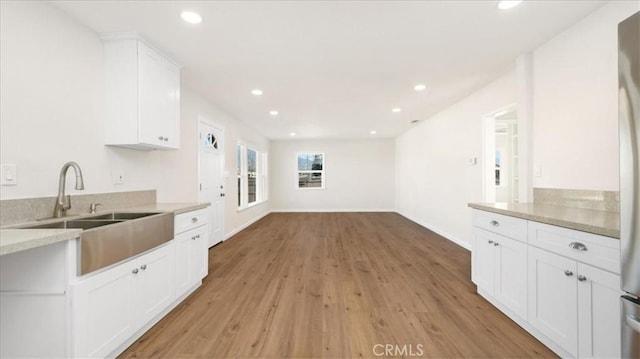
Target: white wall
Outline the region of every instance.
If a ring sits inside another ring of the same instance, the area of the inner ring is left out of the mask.
[[[515,72],[511,71],[490,84],[434,116],[425,120],[396,139],[396,208],[399,213],[412,220],[443,235],[466,248],[471,248],[471,217],[467,202],[482,202],[482,140],[483,128],[482,119],[484,115],[513,103],[516,99],[516,83]],[[469,159],[473,157],[478,157],[478,165],[469,165]]]
[[[18,186],[0,187],[0,199],[6,199],[54,196],[57,192],[59,170],[64,163],[71,160],[78,162],[82,168],[85,181],[85,193],[114,192],[157,188],[158,201],[184,202],[197,200],[197,148],[196,140],[198,115],[224,126],[226,131],[226,169],[235,174],[235,142],[241,137],[266,150],[270,144],[267,139],[221,111],[184,86],[182,90],[181,109],[181,150],[149,152],[104,146],[104,109],[102,44],[97,34],[54,7],[41,2],[2,2],[0,12],[0,147],[0,162],[18,165]],[[231,195],[226,205],[225,232],[232,232],[250,220],[269,212],[267,203],[242,212],[236,212],[235,196]],[[113,170],[121,170],[125,176],[124,185],[112,185],[111,174]],[[227,193],[236,193],[234,178],[227,178]],[[71,179],[67,185],[67,193],[76,193]]]
[[[616,1],[602,7],[578,23],[535,50],[533,54],[533,83],[534,87],[533,104],[533,163],[541,168],[541,176],[534,178],[533,187],[585,189],[596,190],[618,190],[619,184],[618,143],[617,60],[617,24],[640,9],[640,1]]]
[[[271,141],[270,172],[271,177],[270,196],[273,210],[286,211],[394,211],[394,139],[377,139],[375,140],[309,140]],[[296,156],[297,152],[319,152],[325,154],[326,189],[297,189],[297,165]]]

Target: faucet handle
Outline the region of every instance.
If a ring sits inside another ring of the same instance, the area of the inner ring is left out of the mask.
[[[96,213],[98,205],[99,206],[103,204],[100,203],[91,203],[90,206],[90,212],[91,214]]]
[[[68,195],[66,197],[66,204],[64,203],[63,202],[62,207],[64,210],[65,211],[69,210],[71,207],[71,197],[72,196]]]

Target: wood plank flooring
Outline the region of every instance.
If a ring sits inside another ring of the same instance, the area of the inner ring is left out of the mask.
[[[209,274],[200,288],[122,354],[122,358],[334,358],[375,357],[385,349],[375,344],[392,344],[392,356],[435,358],[493,358],[556,357],[553,353],[478,295],[470,278],[470,253],[436,234],[394,213],[280,213],[269,215],[234,237],[209,251]]]

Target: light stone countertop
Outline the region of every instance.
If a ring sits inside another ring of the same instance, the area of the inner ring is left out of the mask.
[[[24,223],[0,228],[0,256],[43,246],[59,242],[78,238],[82,231],[79,229],[25,229],[16,227],[32,225],[45,224],[51,222],[59,221],[60,219]],[[94,214],[72,214],[64,218],[66,220],[78,219],[107,213],[128,211],[133,212],[171,212],[178,214],[206,208],[211,205],[208,201],[201,203],[157,203],[126,208],[115,210],[99,211]]]
[[[528,203],[469,203],[468,206],[472,208],[543,223],[619,239],[620,235],[620,221],[618,212],[587,209],[568,207],[544,204]]]

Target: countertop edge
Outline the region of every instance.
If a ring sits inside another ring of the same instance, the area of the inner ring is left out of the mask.
[[[53,234],[49,234],[42,236],[38,236],[34,235],[35,238],[21,241],[16,243],[12,243],[0,246],[0,256],[19,252],[44,246],[74,239],[79,237],[81,230],[79,229],[66,229],[61,232]],[[13,231],[25,231],[22,229],[2,229],[0,233],[6,235]],[[46,233],[48,229],[37,229],[32,231],[37,231],[42,233]]]
[[[618,239],[620,238],[620,234],[619,230],[582,223],[573,222],[555,218],[525,213],[517,211],[497,208],[491,206],[478,203],[468,203],[468,207],[509,216],[557,226],[580,231]]]

